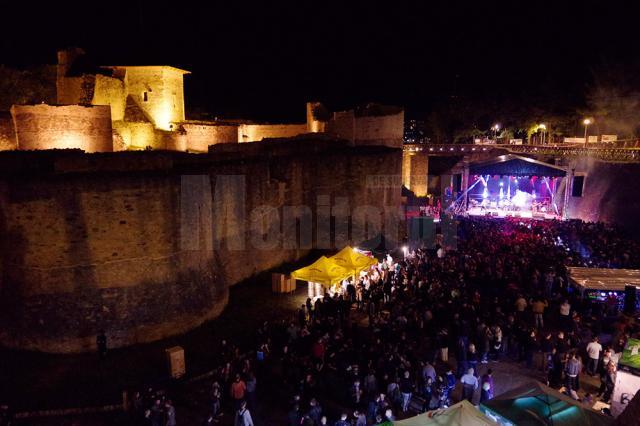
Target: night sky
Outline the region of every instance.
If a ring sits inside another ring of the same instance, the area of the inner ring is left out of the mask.
[[[49,2],[43,7],[24,1],[5,9],[0,32],[1,62],[15,66],[55,62],[55,49],[75,45],[85,48],[99,64],[169,64],[193,71],[186,79],[188,109],[209,110],[216,114],[274,120],[304,120],[304,101],[314,99],[325,101],[332,110],[370,101],[404,105],[410,113],[429,110],[440,101],[455,96],[500,102],[518,100],[572,107],[582,104],[585,91],[597,75],[620,68],[632,76],[640,69],[640,33],[637,10],[610,2],[533,2],[449,1],[437,6],[428,1],[375,3],[371,2],[279,1],[275,2],[211,1],[204,5],[189,1],[133,0],[126,2]]]

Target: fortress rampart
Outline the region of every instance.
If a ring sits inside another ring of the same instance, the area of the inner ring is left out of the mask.
[[[113,150],[113,143],[110,108],[106,106],[86,106],[74,105],[60,106],[38,105],[14,105],[11,110],[14,124],[17,146],[21,150],[39,150],[56,148],[61,149],[78,148],[88,152],[109,152]]]
[[[302,144],[298,141],[266,141],[260,144],[225,144],[211,147],[208,155],[155,151],[88,154],[75,150],[0,153],[0,329],[0,344],[14,348],[64,353],[94,350],[96,331],[105,329],[113,347],[151,341],[184,332],[220,314],[228,300],[228,287],[257,273],[302,256],[320,243],[317,218],[338,202],[349,206],[352,212],[362,205],[379,208],[381,217],[387,214],[386,206],[400,206],[400,189],[370,186],[367,177],[371,172],[387,175],[400,174],[402,151],[381,147],[349,147],[342,141],[311,140]],[[283,221],[288,205],[310,210],[313,240],[306,244],[294,244],[301,220]],[[349,237],[336,230],[331,232],[333,238]]]

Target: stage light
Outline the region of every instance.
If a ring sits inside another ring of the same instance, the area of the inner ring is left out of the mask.
[[[504,182],[502,181],[500,181],[499,184],[500,187],[503,187],[504,186]]]

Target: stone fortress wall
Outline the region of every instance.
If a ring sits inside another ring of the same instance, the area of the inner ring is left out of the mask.
[[[88,106],[74,105],[60,106],[38,105],[15,105],[10,109],[15,127],[16,145],[19,150],[45,150],[54,145],[57,149],[79,148],[87,152],[109,152],[113,150],[113,141],[111,123],[111,112],[109,106]]]
[[[404,112],[399,108],[371,105],[353,110],[329,114],[320,103],[312,102],[307,104],[306,123],[256,123],[244,120],[234,122],[212,121],[186,121],[184,93],[184,76],[190,72],[167,66],[89,66],[84,61],[85,55],[81,49],[73,48],[58,52],[58,62],[56,68],[56,93],[57,105],[41,105],[37,115],[43,119],[48,115],[54,117],[60,113],[59,106],[109,106],[111,110],[113,146],[105,151],[137,150],[147,149],[207,152],[208,146],[221,143],[258,142],[264,139],[293,137],[309,133],[323,133],[349,141],[355,145],[380,145],[402,147]],[[87,145],[79,142],[73,147],[67,143],[59,144],[59,139],[50,139],[47,130],[37,136],[38,126],[32,126],[30,147],[34,146],[38,149],[81,148]],[[16,138],[9,133],[3,137],[2,128],[8,128],[7,118],[0,117],[0,150],[21,149],[31,149],[13,142]]]
[[[314,217],[327,212],[341,199],[353,208],[370,205],[385,213],[384,206],[400,206],[400,188],[371,187],[367,178],[372,169],[377,174],[390,175],[400,173],[402,151],[383,147],[350,147],[342,141],[308,137],[304,140],[272,140],[257,144],[228,144],[212,146],[208,154],[145,151],[139,152],[88,154],[75,150],[18,152],[0,152],[0,274],[0,344],[11,348],[66,353],[94,350],[96,331],[105,329],[113,347],[145,342],[184,332],[221,313],[227,301],[229,286],[257,273],[304,256],[318,241],[298,247],[287,244],[291,239],[277,238],[274,246],[268,239],[274,229],[296,236],[296,221],[284,223],[285,206],[307,206]],[[314,220],[312,235],[320,233]],[[244,247],[233,245],[244,241]]]

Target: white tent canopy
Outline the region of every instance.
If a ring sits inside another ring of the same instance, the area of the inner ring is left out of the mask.
[[[408,419],[393,422],[393,426],[487,426],[489,425],[494,426],[498,424],[487,417],[466,400],[464,400],[445,409],[430,411]]]

